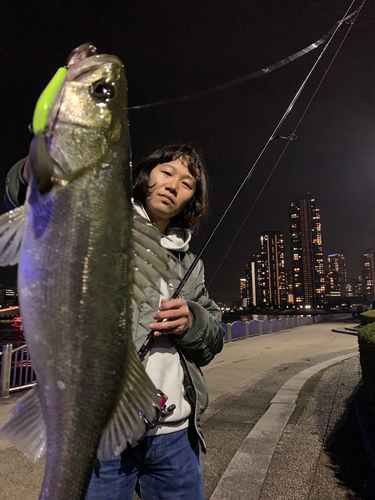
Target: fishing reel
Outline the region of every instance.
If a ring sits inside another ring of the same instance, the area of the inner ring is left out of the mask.
[[[160,409],[154,402],[153,405],[156,411],[156,415],[153,421],[149,422],[143,414],[142,417],[146,425],[147,430],[155,428],[158,425],[168,416],[175,410],[176,406],[173,404],[167,407],[166,403],[168,399],[168,396],[164,394],[161,390],[157,389],[157,395],[159,399],[159,403]]]

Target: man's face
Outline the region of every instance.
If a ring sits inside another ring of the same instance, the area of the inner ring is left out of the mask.
[[[149,178],[149,193],[145,200],[146,207],[145,208],[152,222],[156,222],[161,219],[168,223],[170,219],[181,213],[193,196],[195,192],[196,184],[196,180],[190,173],[184,162],[183,157],[169,162],[157,165],[151,172]]]

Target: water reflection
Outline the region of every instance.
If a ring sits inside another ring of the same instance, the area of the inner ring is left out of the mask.
[[[0,322],[0,350],[2,350],[2,346],[10,342],[14,348],[24,345],[26,343],[25,339],[21,330],[13,328],[11,322]]]
[[[262,321],[266,319],[270,320],[275,319],[279,319],[286,318],[286,315],[280,315],[276,314],[274,315],[266,314],[268,315],[262,314],[245,314],[242,312],[235,313],[234,311],[230,313],[223,313],[222,322],[225,323],[233,323],[236,321],[248,322],[254,320]],[[298,317],[301,315],[295,315]]]

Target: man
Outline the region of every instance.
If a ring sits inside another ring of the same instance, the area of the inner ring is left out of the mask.
[[[182,290],[180,299],[169,300],[168,287],[161,281],[160,288],[164,293],[163,297],[153,290],[148,293],[148,303],[144,303],[135,313],[133,339],[138,351],[151,329],[155,331],[155,337],[144,361],[146,371],[156,387],[168,396],[168,405],[175,404],[175,410],[153,429],[149,429],[142,441],[134,447],[129,447],[121,454],[103,462],[94,470],[86,498],[88,500],[125,500],[132,499],[135,487],[143,500],[160,499],[189,499],[200,500],[205,499],[200,458],[199,445],[205,450],[205,445],[198,420],[208,405],[208,394],[200,367],[207,365],[222,348],[224,332],[219,323],[221,316],[219,308],[209,297],[205,288],[203,263],[200,261]],[[207,180],[203,158],[197,150],[185,145],[172,145],[159,149],[141,161],[134,169],[134,208],[138,214],[150,220],[163,235],[162,245],[175,253],[184,268],[188,269],[195,257],[189,250],[190,233],[207,213],[208,203]],[[7,177],[5,204],[9,208],[21,205],[25,197],[30,168],[26,159],[13,166]]]

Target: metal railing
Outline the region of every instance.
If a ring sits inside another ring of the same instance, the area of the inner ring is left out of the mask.
[[[347,319],[352,317],[352,313],[341,313],[339,314],[331,314],[311,316],[289,316],[278,319],[270,319],[266,318],[262,320],[254,319],[246,322],[236,321],[232,323],[221,324],[225,331],[224,341],[229,342],[264,334],[292,328],[324,321],[339,320]]]
[[[24,345],[14,349],[12,348],[12,344],[5,344],[0,355],[1,364],[0,379],[0,397],[3,398],[9,397],[10,392],[32,387],[36,383],[36,379],[29,355],[27,345]]]
[[[277,319],[252,320],[247,322],[235,321],[234,323],[222,324],[225,331],[225,342],[230,342],[236,340],[300,326],[335,319],[347,319],[353,315],[344,313],[342,314],[332,314],[313,316],[293,316]],[[11,344],[5,344],[0,355],[1,366],[0,379],[0,397],[3,398],[9,397],[10,392],[32,387],[36,383],[36,379],[26,345],[13,349]]]

